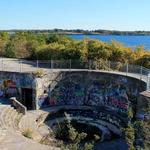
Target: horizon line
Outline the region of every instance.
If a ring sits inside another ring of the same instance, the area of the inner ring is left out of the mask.
[[[47,30],[67,30],[65,31],[69,30],[67,31],[73,30],[77,30],[90,31],[90,32],[99,30],[106,31],[112,31],[127,32],[150,32],[150,30],[123,30],[109,29],[84,29],[80,28],[72,29],[56,28],[39,28],[41,29],[35,28],[30,28],[32,29],[28,28],[19,28],[21,29],[17,28],[13,29],[14,28],[10,29],[0,29],[0,31],[9,31],[13,30],[16,31],[14,30],[18,31],[16,30],[22,31],[20,30],[24,31],[23,30],[30,31],[34,30],[32,31],[39,31],[37,30],[41,31],[44,30],[42,31]]]

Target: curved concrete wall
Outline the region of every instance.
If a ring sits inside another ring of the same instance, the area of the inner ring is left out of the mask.
[[[23,98],[22,89],[31,89],[32,91],[32,98],[29,100],[33,103],[32,107],[36,108],[36,109],[48,106],[72,105],[77,106],[96,106],[101,107],[112,110],[118,112],[122,114],[126,114],[128,108],[131,100],[135,99],[138,95],[142,91],[146,90],[146,82],[126,76],[115,74],[109,73],[82,71],[57,71],[51,72],[40,78],[35,78],[32,74],[26,73],[1,72],[0,73],[0,97],[17,97],[20,101]],[[25,95],[28,95],[28,90],[27,90]]]
[[[83,123],[90,124],[96,126],[97,126],[105,135],[106,133],[109,138],[111,134],[111,132],[116,134],[117,135],[121,136],[122,131],[121,131],[123,127],[126,127],[128,120],[122,117],[117,114],[111,113],[113,112],[106,111],[99,109],[94,108],[96,107],[90,107],[80,106],[76,107],[68,106],[61,106],[63,107],[53,110],[55,111],[50,111],[50,112],[46,117],[46,119],[44,119],[44,122],[51,128],[57,124],[61,122],[62,122],[68,118],[68,120],[75,120],[81,122],[85,122]],[[107,132],[108,130],[108,134]]]
[[[45,76],[41,78],[36,79],[37,91],[36,95],[37,105],[39,108],[47,106],[70,105],[78,106],[83,105],[95,106],[104,107],[111,110],[116,111],[122,114],[126,114],[128,108],[131,100],[135,99],[141,91],[147,90],[146,89],[146,83],[140,80],[125,76],[107,73],[92,72],[86,71],[73,71],[71,72],[54,72]]]

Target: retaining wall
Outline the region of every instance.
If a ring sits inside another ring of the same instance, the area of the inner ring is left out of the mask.
[[[36,87],[36,108],[41,108],[49,106],[69,105],[78,106],[88,105],[91,106],[98,106],[105,107],[114,111],[125,114],[127,111],[130,104],[130,101],[135,99],[139,94],[141,92],[145,90],[146,90],[146,83],[141,80],[140,80],[126,76],[116,74],[96,72],[83,71],[77,72],[79,71],[71,71],[65,72],[61,71],[57,71],[57,72],[50,73],[41,78],[37,78],[35,79]]]

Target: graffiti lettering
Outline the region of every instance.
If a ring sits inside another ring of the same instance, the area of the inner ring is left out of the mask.
[[[45,97],[42,101],[42,103],[39,103],[39,106],[42,107],[46,105],[52,106],[59,105],[69,105],[80,106],[84,105],[97,106],[109,107],[108,108],[118,112],[121,113],[127,113],[127,112],[129,105],[129,97],[133,92],[133,96],[138,92],[137,88],[133,88],[135,89],[134,91],[130,89],[130,85],[128,88],[128,80],[124,77],[116,79],[103,79],[99,80],[94,78],[88,78],[90,79],[86,81],[81,77],[77,76],[77,79],[76,77],[72,77],[72,78],[68,76],[68,79],[62,80],[58,82],[54,89],[50,90],[48,88],[48,92],[47,97]],[[39,101],[41,101],[40,98],[39,96]]]

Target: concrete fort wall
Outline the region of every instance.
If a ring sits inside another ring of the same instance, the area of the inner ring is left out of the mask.
[[[7,72],[0,72],[0,98],[7,98],[14,97],[22,103],[26,105],[27,102],[30,101],[29,103],[33,105],[30,107],[35,107],[34,104],[35,103],[34,100],[35,95],[34,86],[34,79],[32,75],[33,74],[25,73]],[[28,101],[25,100],[29,99],[28,100]],[[29,91],[31,92],[28,92]]]
[[[68,112],[73,117],[78,119],[82,119],[89,118],[90,122],[96,125],[106,128],[117,135],[121,136],[121,129],[126,126],[128,122],[127,113],[128,109],[130,105],[133,101],[137,102],[137,105],[141,107],[140,102],[143,104],[143,99],[137,99],[142,91],[146,91],[146,84],[144,81],[130,77],[117,74],[109,73],[105,73],[93,71],[58,71],[54,70],[40,77],[38,77],[31,73],[22,73],[4,72],[0,72],[0,98],[11,97],[15,97],[23,104],[29,109],[38,109],[48,107],[60,106],[62,108],[57,107],[56,116],[58,116],[57,112],[61,111]],[[54,118],[55,113],[50,113]],[[60,113],[61,116],[65,113]]]
[[[137,96],[138,96],[140,92],[146,90],[146,83],[140,80],[125,76],[121,75],[118,75],[110,73],[106,73],[83,71],[78,72],[78,71],[71,71],[66,72],[58,71],[57,72],[53,72],[44,76],[44,77],[35,79],[36,89],[36,108],[41,108],[49,106],[71,105],[76,106],[92,106],[97,107],[97,106],[106,108],[123,114],[126,114],[130,103],[130,101],[135,100]]]
[[[118,75],[110,73],[93,72],[85,71],[57,71],[46,74],[42,77],[37,78],[33,74],[27,73],[4,72],[0,72],[0,98],[7,97],[15,97],[24,105],[33,109],[37,109],[49,106],[61,106],[65,105],[74,106],[97,106],[102,107],[116,111],[120,113],[126,113],[129,106],[130,102],[137,97],[139,93],[146,90],[146,85],[143,81],[122,75]]]

